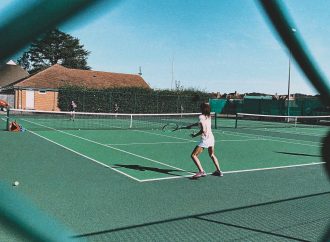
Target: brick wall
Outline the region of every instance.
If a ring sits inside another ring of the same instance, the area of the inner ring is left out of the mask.
[[[23,90],[15,90],[15,108],[21,109],[25,109],[26,107],[26,98],[25,91]]]
[[[50,91],[43,92],[37,91],[36,90],[34,94],[35,102],[35,110],[55,111],[59,111],[60,110],[57,106],[57,104],[58,92]]]
[[[35,90],[34,93],[34,110],[56,111],[60,111],[61,110],[57,107],[58,97],[58,92],[52,91],[41,91]],[[15,108],[27,109],[26,108],[26,90],[16,90],[15,93]]]

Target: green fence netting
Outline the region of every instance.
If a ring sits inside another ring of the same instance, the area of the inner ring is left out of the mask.
[[[280,99],[279,100],[275,99],[270,100],[268,99],[253,99],[246,98],[242,99],[234,99],[230,100],[222,99],[210,99],[211,107],[213,104],[213,108],[217,113],[224,114],[249,113],[254,114],[277,115],[287,115],[287,109],[288,101]],[[297,116],[311,116],[326,115],[330,115],[330,107],[322,103],[318,96],[310,97],[296,98],[289,103],[290,115]],[[218,107],[218,106],[222,107],[220,113]]]

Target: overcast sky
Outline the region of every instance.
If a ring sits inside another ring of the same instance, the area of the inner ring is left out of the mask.
[[[115,6],[103,4],[101,8],[91,11],[84,17],[60,27],[61,30],[78,38],[88,51],[92,51],[87,61],[93,70],[137,74],[141,65],[144,79],[154,88],[173,88],[175,80],[179,81],[183,87],[223,93],[238,91],[239,93],[252,92],[262,92],[272,94],[287,94],[289,52],[280,44],[265,20],[255,0],[124,0],[118,2]],[[324,73],[329,77],[330,71],[329,63],[330,51],[330,0],[288,0],[284,2],[295,23],[296,33],[302,36]],[[291,93],[298,93],[315,94],[314,90],[300,73],[294,65],[291,74]],[[18,1],[2,0],[0,4],[0,11],[9,4],[14,4]],[[20,5],[35,2],[34,0],[19,1]]]

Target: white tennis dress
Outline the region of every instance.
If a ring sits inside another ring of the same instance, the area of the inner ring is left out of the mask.
[[[202,129],[203,129],[203,133],[202,133],[200,142],[198,145],[198,146],[203,148],[214,147],[215,140],[211,129],[211,118],[210,116],[208,117],[204,115],[200,115],[199,118],[199,124]]]

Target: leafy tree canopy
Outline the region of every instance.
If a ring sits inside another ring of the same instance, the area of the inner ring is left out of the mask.
[[[34,74],[55,64],[60,64],[66,67],[76,69],[83,69],[87,70],[91,68],[87,64],[87,58],[90,52],[84,49],[84,46],[80,44],[78,39],[57,29],[48,32],[40,38],[33,42],[28,50],[18,59],[18,63],[31,74]]]

